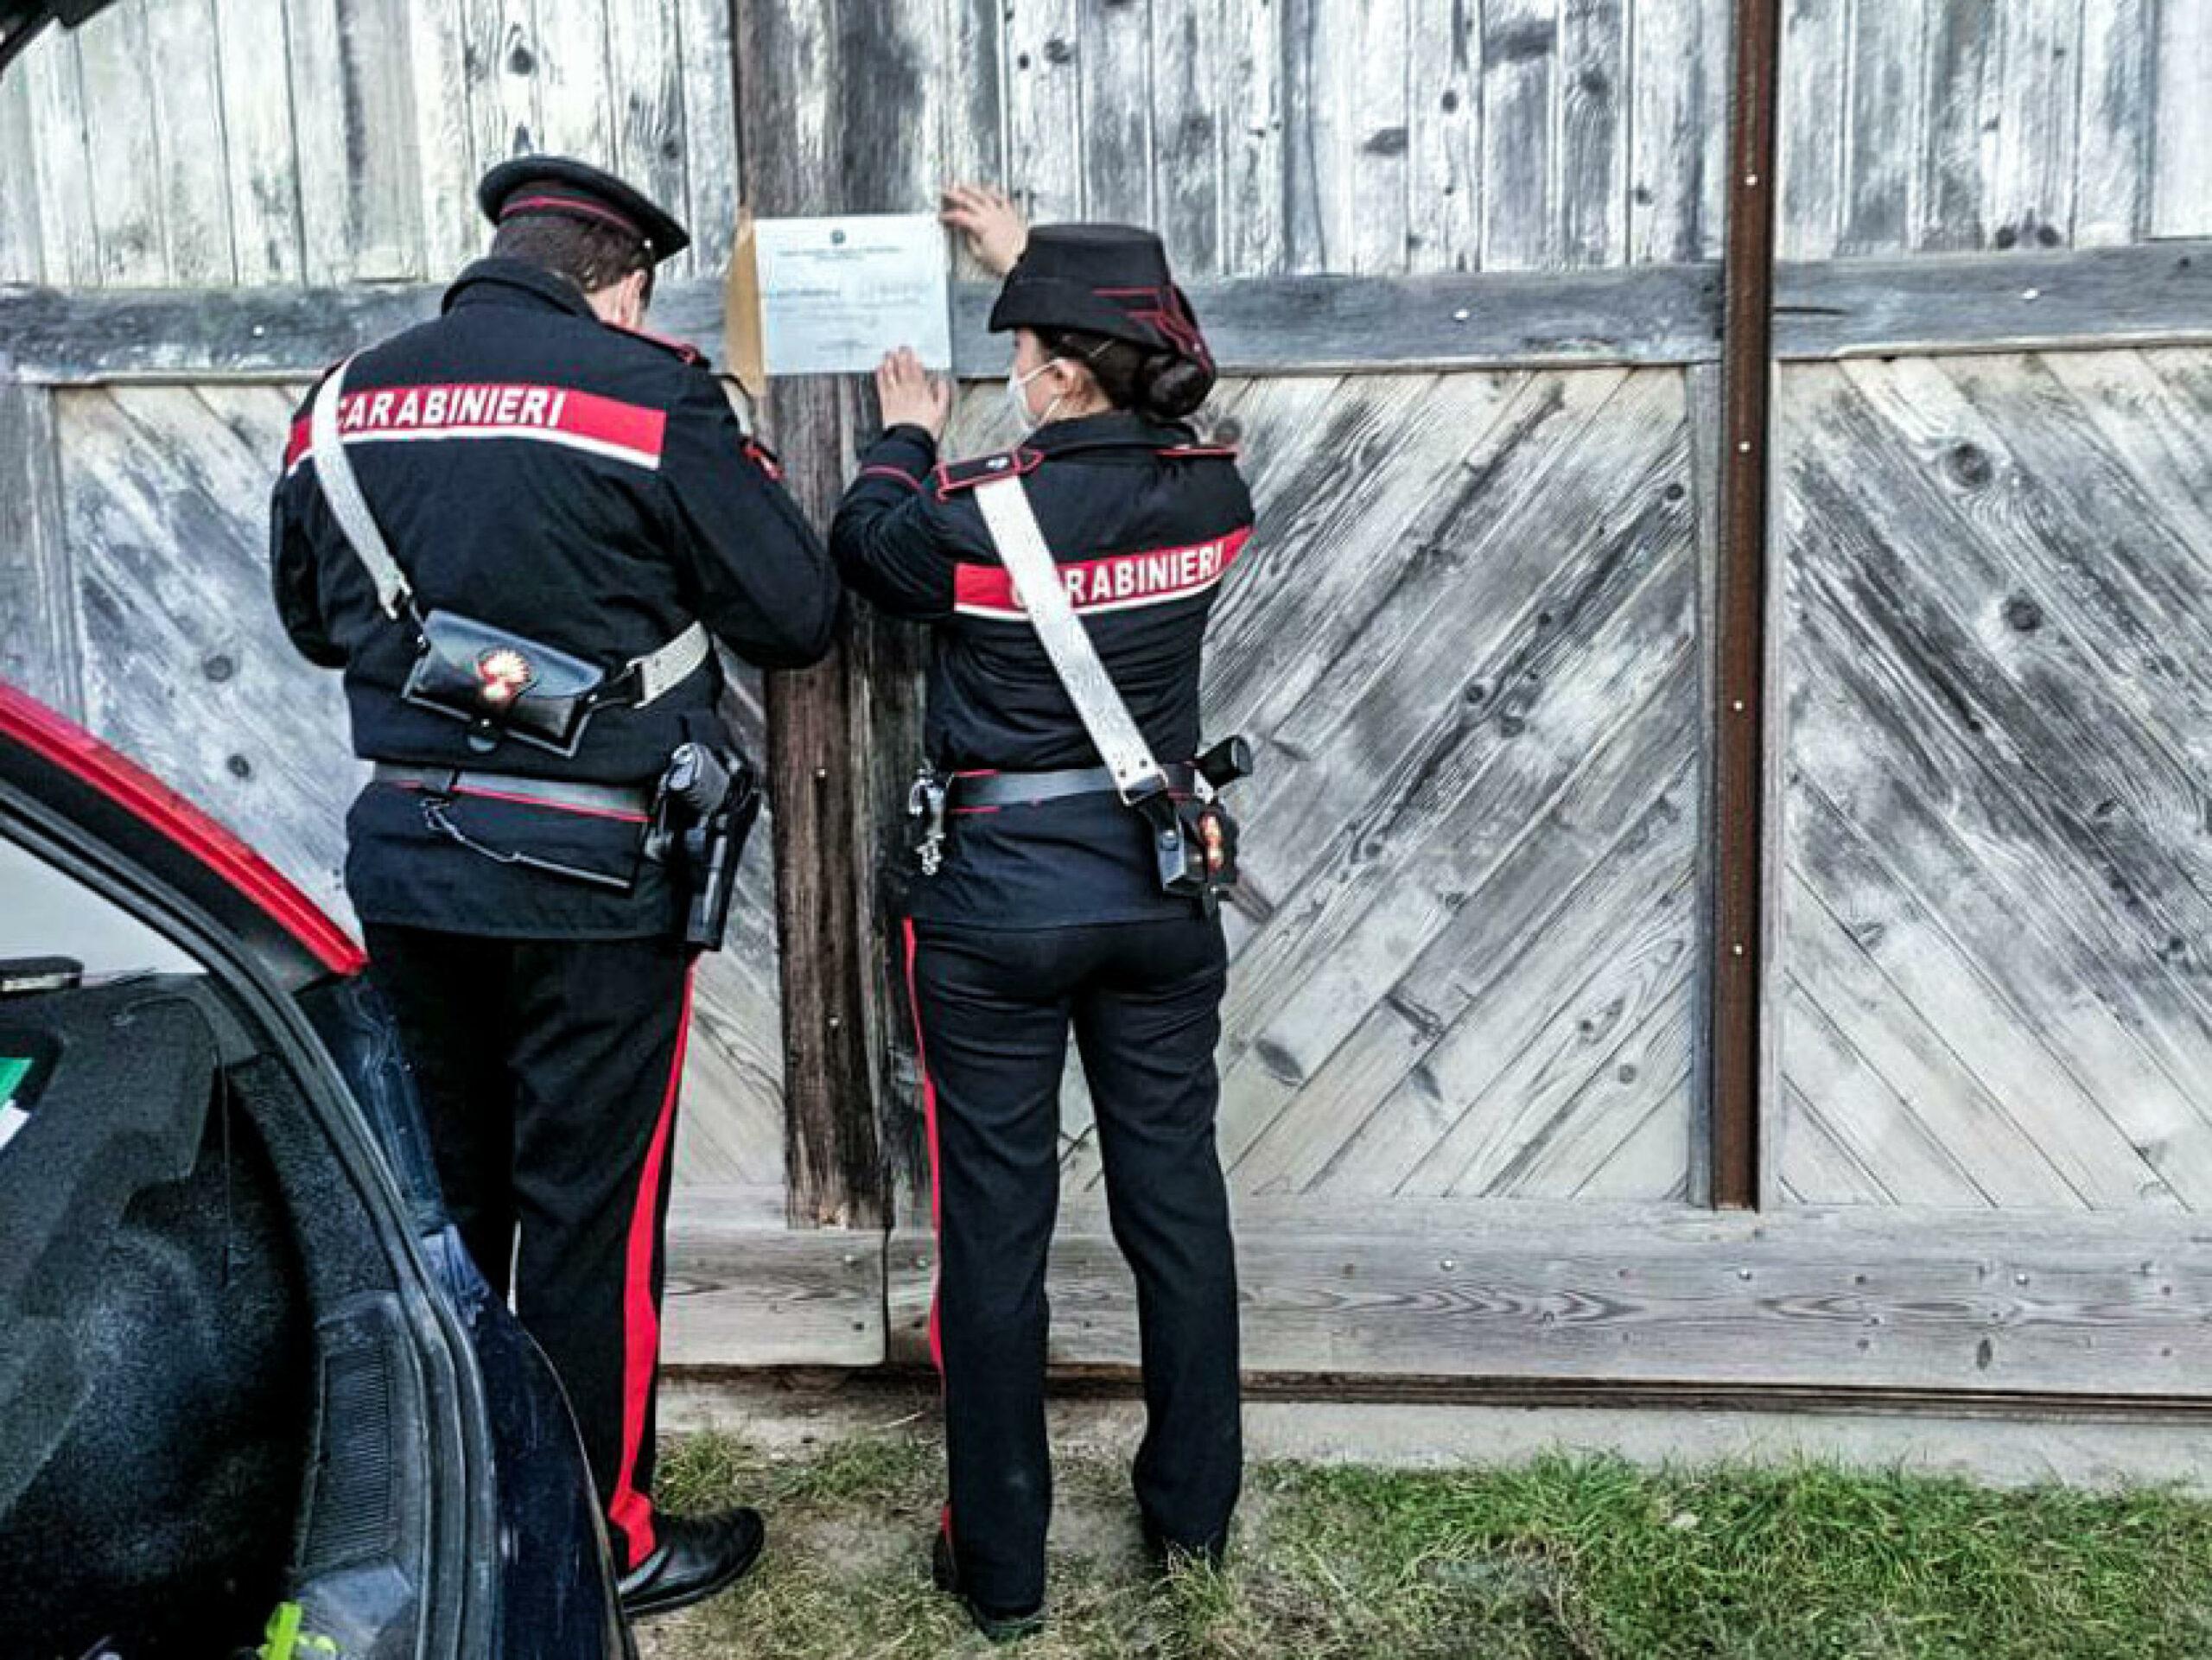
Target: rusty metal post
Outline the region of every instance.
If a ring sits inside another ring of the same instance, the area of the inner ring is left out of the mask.
[[[1716,838],[1710,983],[1711,1190],[1719,1208],[1757,1208],[1760,1196],[1760,1073],[1765,769],[1764,722],[1766,561],[1780,0],[1738,0],[1734,8],[1724,301],[1719,568],[1716,587],[1713,821]]]

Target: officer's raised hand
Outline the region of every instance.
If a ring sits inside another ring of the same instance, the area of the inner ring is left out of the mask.
[[[993,275],[1002,277],[1011,270],[1027,246],[1029,230],[1020,209],[1007,194],[988,187],[956,183],[947,187],[943,194],[940,221],[964,235],[969,249],[980,264]]]
[[[914,350],[903,347],[884,357],[874,375],[884,430],[906,424],[922,429],[934,441],[941,437],[949,417],[953,393],[948,378],[929,375]]]

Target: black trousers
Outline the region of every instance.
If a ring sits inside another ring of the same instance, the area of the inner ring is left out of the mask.
[[[476,1263],[497,1293],[512,1291],[518,1317],[549,1357],[569,1396],[619,1557],[632,1568],[654,1549],[655,1383],[675,1114],[689,1015],[688,951],[674,939],[531,942],[372,925],[365,929],[372,977],[392,1010],[421,1094],[446,1202]]]
[[[1218,1085],[1214,1058],[1226,964],[1220,927],[1191,918],[1021,931],[908,924],[908,970],[919,1028],[933,1165],[939,1272],[931,1335],[944,1390],[950,1499],[944,1518],[965,1591],[988,1609],[1025,1611],[1042,1600],[1052,1488],[1043,1392],[1048,1320],[1045,1269],[1059,1186],[1058,1090],[1072,1028],[1092,1092],[1112,1228],[1136,1278],[1147,1426],[1133,1473],[1145,1525],[1163,1542],[1198,1549],[1224,1542],[1242,1479],[1236,1287],[1225,1190],[1214,1138]]]

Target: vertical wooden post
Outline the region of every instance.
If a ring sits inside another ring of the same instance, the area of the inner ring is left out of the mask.
[[[86,709],[74,612],[75,596],[69,551],[62,532],[54,394],[46,386],[0,378],[0,679],[9,680],[79,721]]]
[[[1779,0],[1738,0],[1734,7],[1722,364],[1719,569],[1717,579],[1713,816],[1717,841],[1711,963],[1712,1195],[1721,1208],[1755,1208],[1759,1202],[1759,1149],[1764,754],[1764,746],[1767,512]]]
[[[820,665],[767,677],[768,757],[783,980],[783,1033],[785,1045],[787,1214],[793,1227],[885,1225],[885,1190],[863,989],[868,976],[855,857],[855,775],[847,639]],[[836,137],[841,108],[836,37],[822,9],[770,0],[733,0],[745,200],[757,214],[781,216],[840,211]],[[782,454],[793,495],[817,527],[827,527],[846,473],[845,391],[835,380],[778,383],[760,411],[766,438]]]

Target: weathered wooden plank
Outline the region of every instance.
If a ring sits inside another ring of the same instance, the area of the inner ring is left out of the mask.
[[[1293,1018],[1272,1017],[1261,1035],[1235,1034],[1244,1048],[1229,1071],[1232,1140],[1249,1142],[1236,1162],[1241,1190],[1254,1192],[1320,1187],[1333,1159],[1427,1054],[1474,1008],[1488,1008],[1495,989],[1515,973],[1516,953],[1534,938],[1560,932],[1576,913],[1603,919],[1617,914],[1637,895],[1618,884],[1642,879],[1645,854],[1688,817],[1669,786],[1694,742],[1687,681],[1674,680],[1643,709],[1623,709],[1605,729],[1586,734],[1586,756],[1494,855],[1448,830],[1432,840],[1403,881],[1449,915],[1418,947],[1404,939],[1396,964],[1377,969],[1368,941],[1379,932],[1369,918],[1314,977],[1339,975],[1339,960],[1362,964],[1366,986],[1355,1027],[1344,1031],[1346,1008],[1321,1003]],[[1284,1008],[1313,1001],[1302,987]]]
[[[1775,353],[1785,360],[1862,355],[1885,356],[1952,350],[2035,349],[2070,346],[2177,343],[2205,340],[2212,312],[2212,250],[2199,243],[2093,250],[2041,256],[1929,258],[1784,264],[1777,271]]]
[[[2046,600],[2032,619],[2014,602],[2018,575],[1990,567],[1984,544],[2005,540],[1942,501],[1922,480],[1920,465],[1883,461],[1886,440],[1824,372],[1810,372],[1800,420],[1812,440],[1795,446],[1791,488],[1806,495],[1805,525],[1836,553],[1800,567],[1824,602],[1814,614],[1849,632],[1829,658],[1830,676],[1885,675],[1888,684],[1856,694],[1866,707],[1918,711],[1868,730],[1885,746],[1886,760],[1846,783],[1825,774],[1849,810],[1878,818],[1953,919],[1972,918],[1971,954],[2018,991],[2022,1019],[2060,1034],[2089,1089],[2186,1199],[2202,1190],[2206,1126],[2184,1081],[2199,1075],[2212,1034],[2203,1002],[2164,955],[2171,925],[2157,922],[2159,909],[2178,902],[2192,915],[2202,901],[2159,848],[2132,824],[2132,811],[2092,815],[2067,797],[2138,803],[2187,782],[2101,779],[2111,750],[2132,766],[2140,739],[2125,720],[2070,731],[2101,692]],[[1986,595],[1993,626],[1961,624],[1929,577],[1911,577],[1899,563],[1899,537],[1934,537],[1947,549],[1943,585]],[[1889,419],[1921,420],[1921,392],[1885,404]],[[1902,792],[1894,781],[1917,772],[1928,781]],[[1829,745],[1831,763],[1859,752]],[[1853,793],[1879,794],[1879,802],[1853,803]],[[2045,943],[2024,951],[2024,934]]]
[[[459,0],[469,124],[473,137],[473,170],[480,175],[501,160],[542,148],[540,53],[531,0]]]
[[[1330,226],[1341,222],[1339,171],[1331,123],[1338,108],[1331,78],[1332,61],[1320,49],[1320,32],[1332,18],[1333,0],[1276,0],[1280,11],[1282,207],[1281,232],[1281,269],[1296,273],[1326,270],[1333,245],[1328,239]]]
[[[1007,183],[1021,195],[1033,222],[1073,220],[1084,217],[1086,124],[1082,118],[1081,8],[1075,0],[1007,0],[1005,15]]]
[[[1844,162],[1852,141],[1847,77],[1838,71],[1846,61],[1850,0],[1790,0],[1784,11],[1777,117],[1777,208],[1775,245],[1783,260],[1824,260],[1837,251],[1840,238],[1844,198]]]
[[[677,0],[668,9],[676,18],[680,58],[680,138],[693,246],[668,275],[678,278],[695,276],[718,282],[727,269],[739,213],[739,184],[742,173],[736,99],[736,55],[732,34],[732,8],[727,0]]]
[[[251,442],[188,387],[65,393],[57,410],[69,537],[76,577],[86,724],[236,828],[336,915],[346,915],[334,835],[359,780],[359,767],[345,754],[346,714],[336,677],[304,672],[268,602],[265,504],[272,457],[281,455],[288,416],[281,398],[261,393]]]
[[[1252,1371],[1800,1384],[1833,1390],[1939,1388],[2157,1396],[2201,1395],[2212,1347],[2212,1259],[2185,1226],[2152,1234],[2141,1217],[2119,1230],[1970,1212],[1713,1213],[1637,1205],[1456,1203],[1414,1210],[1327,1212],[1301,1196],[1293,1214],[1251,1200],[1239,1207],[1244,1362]],[[1130,1364],[1137,1355],[1133,1288],[1109,1236],[1094,1223],[1057,1240],[1048,1285],[1055,1311],[1051,1357],[1059,1364]],[[918,1357],[933,1251],[925,1237],[896,1236],[889,1258],[890,1345],[893,1358]]]
[[[1920,1064],[1921,1076],[1936,1080],[1916,1093],[1972,1091],[2017,1121],[2035,1151],[2031,1158],[2008,1161],[1994,1179],[2013,1183],[2035,1164],[2048,1162],[2075,1197],[2054,1202],[2096,1208],[2172,1205],[2175,1199],[2052,1046],[2052,1037],[1991,982],[1987,967],[1965,948],[1945,922],[1896,880],[1862,828],[1846,820],[1825,792],[1832,785],[1849,789],[1841,767],[1827,764],[1792,791],[1786,852],[1790,883],[1780,922],[1791,972],[1819,987],[1837,985],[1837,966],[1853,970],[1869,989],[1868,1006],[1887,1006],[1889,1018],[1872,1042],[1920,1042],[1924,1021],[1953,1059],[1948,1068],[1930,1051]],[[1809,698],[1806,706],[1818,714],[1786,740],[1791,766],[1804,766],[1808,755],[1857,754],[1853,730],[1880,716],[1835,698]],[[1809,952],[1799,968],[1801,930],[1821,925],[1815,905],[1831,913],[1843,932],[1826,957]],[[1987,1164],[1974,1137],[1953,1142],[1978,1170]],[[1818,1200],[1822,1190],[1800,1181],[1797,1191]],[[1873,989],[1869,970],[1890,988],[1885,997]],[[1810,660],[1793,684],[1811,677]]]
[[[2075,164],[2080,108],[2079,52],[2085,0],[2014,0],[1999,9],[2004,87],[1991,179],[1991,240],[1995,247],[2063,245],[2069,239],[2074,217]]]
[[[855,704],[849,643],[842,641],[820,665],[768,677],[768,782],[779,811],[774,827],[779,939],[783,954],[789,1218],[794,1228],[874,1228],[889,1221],[887,1183],[875,1111],[875,1065],[881,1022],[869,1007],[869,987],[876,983],[867,899],[855,889],[853,855],[866,827],[856,791]],[[870,98],[860,76],[882,47],[852,27],[863,11],[761,6],[741,8],[735,24],[747,96],[741,104],[746,199],[762,214],[811,213],[874,200],[906,175],[898,164],[902,111],[894,100]],[[791,491],[804,512],[825,518],[842,485],[855,417],[854,396],[832,379],[779,383],[762,410],[767,437],[786,453]]]
[[[118,6],[92,18],[74,35],[80,64],[81,100],[76,116],[87,137],[89,200],[95,225],[99,281],[110,284],[162,284],[169,281],[145,5]]]
[[[1711,275],[1701,268],[1667,267],[1634,272],[1594,272],[1555,277],[1291,278],[1196,284],[1192,297],[1225,368],[1325,372],[1336,365],[1688,362],[1710,355],[1716,298]],[[181,294],[129,290],[65,294],[0,289],[0,366],[35,378],[84,379],[154,375],[297,374],[355,347],[379,329],[434,314],[437,291],[376,287],[332,291]],[[717,352],[721,341],[719,283],[671,283],[656,297],[656,323]],[[993,375],[1003,369],[1006,347],[983,327],[994,289],[986,284],[962,284],[957,301],[956,358],[963,374]]]
[[[1330,245],[1344,251],[1336,266],[1357,273],[1393,273],[1407,269],[1409,231],[1409,110],[1408,95],[1409,0],[1357,0],[1348,18],[1350,51],[1338,94],[1345,102],[1340,137],[1346,143],[1344,201],[1349,220]]]
[[[2158,24],[2156,175],[2152,191],[2150,232],[2154,237],[2212,237],[2212,99],[2204,96],[2204,88],[2212,83],[2212,10],[2201,4],[2164,3],[2159,7]]]
[[[1414,6],[1409,35],[1408,267],[1415,272],[1465,270],[1479,262],[1483,175],[1481,142],[1479,16],[1478,8],[1464,4]]]
[[[1787,1045],[1785,1076],[1822,1128],[1859,1165],[1878,1173],[1885,1189],[1900,1206],[1953,1208],[1988,1203],[1959,1155],[1929,1129],[1907,1097],[1869,1065],[1802,981],[1789,976],[1781,1002]]]
[[[213,8],[221,74],[221,116],[236,279],[242,284],[291,283],[301,280],[304,260],[290,100],[279,93],[289,85],[284,0],[225,0]]]
[[[1502,381],[1469,378],[1393,377],[1351,385],[1326,407],[1326,425],[1318,433],[1284,436],[1297,442],[1299,474],[1264,496],[1260,557],[1287,559],[1303,546],[1330,546],[1333,557],[1303,583],[1245,582],[1229,584],[1212,623],[1208,694],[1217,718],[1236,728],[1273,728],[1262,709],[1288,705],[1322,679],[1404,558],[1402,545],[1413,523],[1433,511],[1421,492],[1465,455],[1516,387]],[[1266,648],[1268,639],[1319,639],[1322,648],[1288,663]]]
[[[999,0],[944,0],[946,12],[943,32],[947,73],[955,83],[945,109],[938,159],[942,176],[930,182],[938,184],[957,180],[980,181],[1010,188],[1006,128],[1006,67],[1003,55],[1003,16]],[[981,275],[970,264],[962,267],[963,276]]]
[[[219,62],[214,0],[169,0],[146,7],[146,41],[158,170],[154,183],[161,199],[166,280],[182,285],[220,284],[237,281],[224,111],[224,79]],[[94,118],[104,126],[113,115],[103,105]]]
[[[39,175],[29,71],[20,66],[0,79],[0,153],[21,159],[14,165],[0,169],[0,283],[36,283],[47,279],[38,200]]]
[[[1985,1203],[2012,1208],[2078,1208],[2094,1201],[2057,1166],[2060,1157],[2080,1170],[2082,1161],[2063,1145],[2070,1137],[2027,1129],[1960,1054],[1948,1036],[1961,1022],[1948,1000],[1917,1003],[1902,994],[1876,964],[1861,933],[1866,926],[1856,889],[1825,894],[1802,871],[1794,872],[1785,901],[1784,932],[1791,952],[1788,970],[1793,992],[1859,1059],[1866,1071],[1900,1098],[1917,1125],[1955,1161]],[[2108,1154],[2101,1191],[2106,1202],[2127,1202],[2147,1172],[2127,1146],[2104,1139],[2097,1150]],[[1859,1094],[1856,1091],[1840,1102],[1831,1117],[1857,1118]],[[2022,1102],[2023,1113],[2032,1113],[2037,1103],[2032,1097]],[[1818,661],[1808,655],[1807,672],[1818,672]],[[2038,1117],[2035,1129],[2053,1128]]]
[[[1285,128],[1286,71],[1296,46],[1285,32],[1291,8],[1305,0],[1210,0],[1220,14],[1219,104],[1223,151],[1221,270],[1243,275],[1271,275],[1288,268],[1286,211],[1290,197]]]
[[[1560,173],[1557,203],[1560,221],[1557,245],[1560,262],[1573,268],[1624,263],[1626,250],[1629,160],[1628,79],[1630,73],[1627,0],[1561,0],[1559,22]]]
[[[730,1216],[747,1209],[715,1188],[678,1188],[670,1206],[663,1364],[669,1369],[739,1365],[874,1365],[885,1358],[884,1236],[880,1231],[791,1231]]]
[[[435,282],[454,274],[484,246],[487,231],[474,195],[482,169],[478,168],[469,105],[469,43],[461,0],[404,0],[414,118],[423,271]]]
[[[1194,283],[1191,296],[1227,372],[1313,373],[1452,367],[1694,364],[1715,359],[1718,283],[1709,266],[1668,266],[1545,275],[1445,274],[1402,277],[1284,277]],[[2042,255],[1838,260],[1779,268],[1775,354],[1786,361],[1912,353],[2212,343],[2212,245],[2186,242]],[[296,378],[435,310],[439,287],[365,284],[337,289],[181,291],[0,288],[0,375],[63,384],[137,378]],[[720,353],[721,289],[716,279],[669,283],[656,295],[656,326]],[[983,327],[995,288],[963,283],[956,292],[955,359],[963,378],[990,378],[1003,372],[1007,346]]]
[[[1376,708],[1414,709],[1418,743],[1397,741],[1404,757],[1355,796],[1364,798],[1338,833],[1308,831],[1325,847],[1242,955],[1230,995],[1230,1021],[1266,1072],[1302,1085],[1349,1022],[1326,1011],[1332,997],[1358,995],[1337,972],[1395,943],[1415,960],[1416,975],[1397,982],[1391,997],[1418,1027],[1446,1000],[1462,1009],[1455,982],[1478,970],[1459,957],[1440,961],[1421,949],[1529,823],[1541,820],[1576,773],[1585,742],[1604,741],[1611,711],[1630,716],[1684,667],[1663,642],[1687,642],[1689,568],[1685,537],[1668,531],[1664,504],[1655,511],[1627,506],[1585,561],[1561,563],[1527,597],[1502,588],[1497,607],[1513,621],[1499,638],[1464,642],[1457,669],[1427,668],[1428,700],[1378,699]],[[1441,830],[1459,799],[1470,801],[1472,817]],[[1484,1034],[1518,1030],[1502,1007]],[[1586,526],[1589,503],[1575,502],[1563,522]],[[1419,969],[1434,960],[1443,983],[1423,983]],[[1239,1140],[1265,1128],[1255,1123],[1224,1140],[1235,1156]],[[1254,806],[1253,825],[1269,823],[1266,806]],[[1294,1002],[1310,984],[1315,1002]]]
[[[1554,137],[1554,111],[1563,92],[1557,84],[1560,48],[1557,8],[1554,0],[1491,0],[1482,8],[1482,66],[1483,228],[1480,264],[1489,270],[1524,270],[1548,266],[1558,259],[1556,203],[1560,185],[1561,158]]]
[[[43,389],[0,383],[0,677],[76,717],[82,716],[81,649],[76,634],[73,569],[62,518],[52,394]]]
[[[316,283],[420,279],[424,274],[416,119],[404,0],[289,0],[290,82],[307,280]]]
[[[1851,0],[1846,36],[1849,49],[1847,61],[1836,67],[1847,76],[1849,102],[1837,251],[1843,253],[1899,253],[1909,247],[1916,217],[1916,159],[1928,145],[1926,111],[1920,100],[1923,86],[1923,18],[1918,0]]]
[[[1560,1077],[1580,1078],[1563,1107],[1484,1180],[1481,1191],[1493,1197],[1572,1199],[1597,1187],[1608,1199],[1661,1201],[1683,1193],[1691,1149],[1689,1099],[1692,1050],[1699,1037],[1692,1019],[1697,980],[1688,938],[1683,940],[1682,958],[1637,984],[1656,987],[1658,995],[1640,1013],[1617,1018],[1605,1008],[1613,1046],[1597,1067],[1561,1068],[1544,1084],[1557,1090]],[[1580,1061],[1592,1040],[1580,1034],[1560,1043],[1558,1054]]]
[[[1634,263],[1694,262],[1716,257],[1719,251],[1729,23],[1725,0],[1630,0],[1632,59],[1628,75],[1630,197],[1627,212],[1627,258]]]
[[[1913,248],[1939,251],[1972,250],[1987,246],[1996,219],[1990,196],[2003,92],[1998,33],[1999,10],[1980,0],[1923,0],[1928,14],[1924,40],[1925,80],[1922,102],[1925,137],[1915,163],[1920,172],[1920,220],[1913,228]]]
[[[2123,245],[2141,239],[2148,229],[2159,114],[2156,94],[2157,7],[2149,0],[2098,0],[2082,6],[2072,245],[2080,247]]]
[[[610,55],[611,15],[622,9],[622,0],[532,0],[537,29],[540,148],[554,153],[578,156],[601,165],[609,165],[616,156]]]
[[[1090,0],[1077,17],[1077,54],[1081,84],[1082,169],[1084,214],[1091,219],[1149,226],[1154,222],[1152,105],[1151,0]]]
[[[1217,274],[1222,267],[1224,122],[1236,119],[1238,112],[1217,107],[1216,86],[1226,43],[1222,37],[1227,16],[1218,0],[1152,0],[1148,54],[1152,89],[1149,147],[1154,168],[1154,219],[1180,280]]]
[[[37,141],[29,148],[37,178],[41,245],[47,281],[92,286],[100,281],[98,240],[93,218],[91,161],[82,109],[79,42],[77,34],[50,28],[34,41],[10,71],[10,78],[29,83],[31,129]]]

